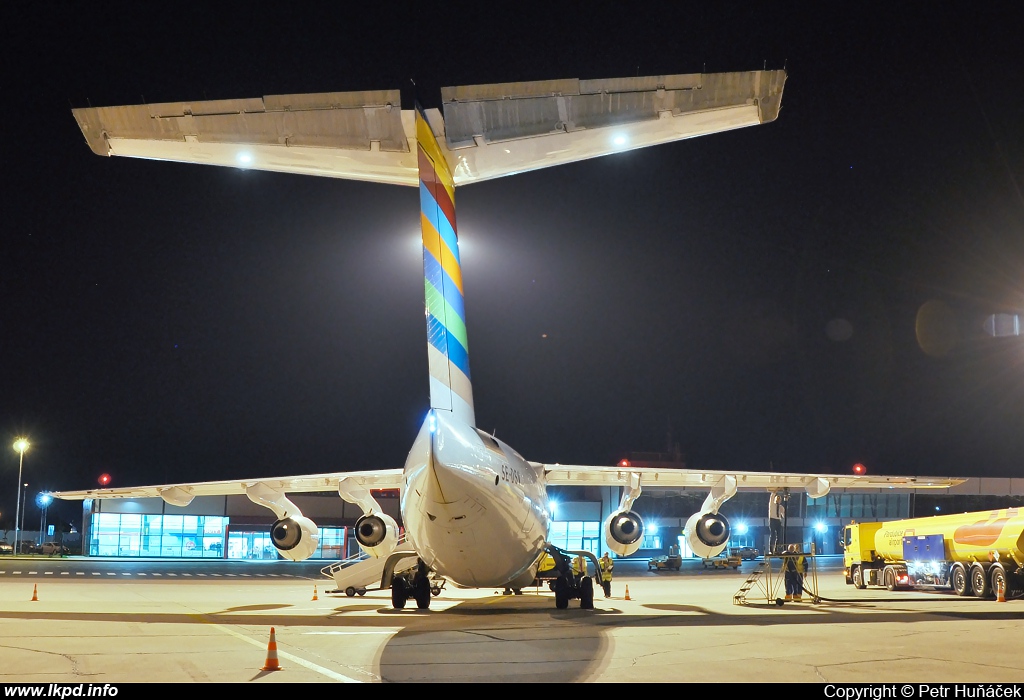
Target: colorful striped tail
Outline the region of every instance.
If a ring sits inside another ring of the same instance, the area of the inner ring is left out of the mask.
[[[475,420],[469,364],[463,286],[454,205],[454,183],[449,166],[421,110],[416,109],[416,125],[424,269],[431,408],[451,411],[455,417],[474,427]]]

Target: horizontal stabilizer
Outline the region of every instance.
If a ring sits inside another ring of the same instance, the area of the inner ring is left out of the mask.
[[[590,80],[560,80],[442,88],[442,110],[426,110],[426,117],[452,172],[455,186],[623,151],[772,121],[778,116],[786,74],[782,70]],[[323,93],[76,109],[72,111],[92,151],[101,154],[322,176],[413,186],[419,186],[414,110],[402,110],[399,90]]]

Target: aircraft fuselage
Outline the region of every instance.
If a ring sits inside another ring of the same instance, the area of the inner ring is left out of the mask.
[[[405,464],[401,508],[406,532],[420,558],[433,570],[460,585],[478,587],[502,586],[523,587],[534,579],[535,566],[547,541],[550,523],[547,496],[543,478],[513,449],[504,443],[456,419],[444,411],[430,410],[417,436]]]

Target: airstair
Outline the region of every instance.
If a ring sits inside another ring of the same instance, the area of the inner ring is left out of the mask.
[[[378,558],[370,556],[363,552],[323,568],[320,574],[335,581],[335,590],[329,592],[344,592],[347,596],[364,595],[367,590],[375,589],[383,586],[382,580],[384,575],[386,562],[407,551],[409,556],[400,558],[392,574],[409,570],[417,565],[417,555],[403,534],[392,556]],[[386,585],[390,586],[390,579]]]

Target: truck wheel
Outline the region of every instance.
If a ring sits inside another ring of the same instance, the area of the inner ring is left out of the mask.
[[[852,571],[853,585],[858,589],[865,589],[866,585],[864,582],[863,572],[862,567],[858,565],[853,565]]]
[[[950,584],[954,592],[959,596],[966,596],[974,594],[969,583],[967,573],[962,565],[957,562],[952,568],[950,575]]]
[[[356,590],[354,587],[350,586],[345,589],[345,593],[347,597],[354,597],[356,594]]]
[[[979,564],[975,564],[971,567],[970,576],[970,582],[973,594],[977,597],[982,598],[989,597],[990,591],[988,583],[988,575],[984,568]]]
[[[885,587],[890,591],[895,591],[897,588],[895,571],[890,567],[886,567],[884,571],[884,579]]]
[[[1004,596],[1009,594],[1006,572],[1000,563],[992,566],[989,573],[991,584],[991,590],[993,594],[997,595],[1001,585],[1004,592]]]

